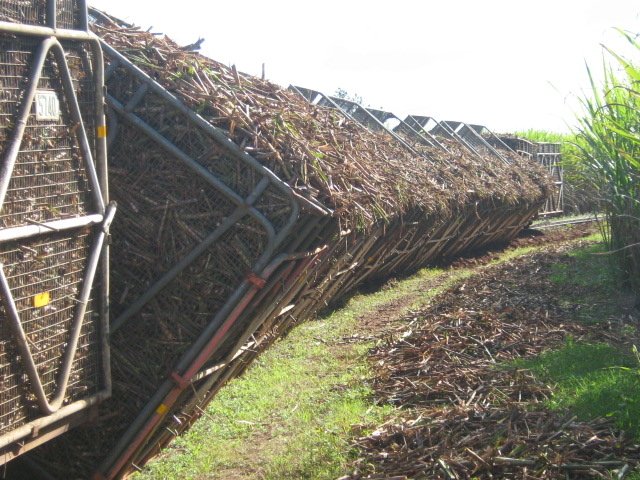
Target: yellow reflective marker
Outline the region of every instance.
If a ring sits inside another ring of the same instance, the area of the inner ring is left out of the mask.
[[[157,407],[156,412],[159,415],[163,415],[168,411],[168,407],[164,404],[161,404]]]
[[[105,125],[101,125],[96,127],[97,135],[98,138],[106,138],[107,136],[107,126]]]
[[[43,293],[36,294],[33,298],[33,305],[36,309],[37,308],[43,307],[49,304],[50,300],[50,293],[48,292],[41,292]]]

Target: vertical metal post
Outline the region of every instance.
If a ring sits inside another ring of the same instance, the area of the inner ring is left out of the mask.
[[[47,14],[46,22],[47,26],[53,29],[57,29],[57,0],[47,0],[47,5],[46,16]]]
[[[78,11],[79,19],[79,23],[78,27],[80,30],[87,31],[89,30],[88,21],[88,8],[86,0],[76,0],[77,2]]]

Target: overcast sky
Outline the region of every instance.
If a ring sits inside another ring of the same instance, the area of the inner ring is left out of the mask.
[[[602,43],[620,50],[626,48],[613,26],[640,33],[640,0],[540,0],[533,2],[487,0],[427,1],[410,0],[380,1],[327,0],[315,2],[300,0],[257,0],[153,2],[145,0],[89,0],[92,5],[141,27],[166,34],[183,45],[205,37],[201,53],[251,74],[260,75],[262,62],[266,64],[267,78],[284,86],[295,84],[332,94],[339,87],[363,97],[366,104],[402,115],[409,113],[433,116],[440,120],[456,120],[482,124],[502,132],[531,128],[564,131],[572,124],[578,96],[588,87],[585,61],[600,71],[602,60]]]

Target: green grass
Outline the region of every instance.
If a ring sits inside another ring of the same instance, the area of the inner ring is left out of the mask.
[[[354,296],[345,307],[319,320],[302,324],[260,356],[242,377],[234,380],[222,390],[207,409],[206,418],[198,423],[185,435],[177,439],[171,447],[136,477],[140,479],[177,478],[226,478],[239,471],[246,479],[254,468],[257,476],[267,479],[297,478],[332,479],[342,474],[353,457],[349,445],[353,425],[375,425],[392,412],[392,407],[374,405],[368,380],[372,376],[365,356],[373,344],[372,340],[351,341],[358,317],[381,306],[402,298],[413,298],[398,313],[420,307],[449,285],[471,274],[470,268],[451,273],[439,268],[430,268],[371,294]],[[435,288],[425,292],[425,284],[434,283],[446,274],[446,282]]]
[[[575,250],[569,254],[569,261],[554,265],[551,281],[565,287],[559,291],[563,296],[559,303],[566,308],[573,307],[577,318],[586,322],[595,323],[606,321],[615,316],[619,308],[615,300],[624,293],[619,287],[619,273],[616,265],[612,258],[606,254],[606,247],[601,241],[580,249]],[[596,240],[598,234],[591,239]]]
[[[571,158],[576,154],[574,145],[576,141],[576,135],[573,133],[564,133],[533,129],[530,129],[522,131],[516,132],[515,135],[535,143],[560,143],[560,152],[562,155],[563,160]]]
[[[210,478],[255,478],[274,479],[295,478],[332,479],[344,474],[355,453],[350,448],[351,439],[369,426],[378,425],[392,414],[392,407],[376,405],[373,401],[369,380],[373,377],[366,355],[374,343],[375,338],[367,338],[371,333],[358,328],[358,319],[367,313],[376,315],[376,309],[396,302],[393,317],[398,318],[409,311],[424,307],[440,292],[478,271],[476,267],[457,269],[428,268],[408,278],[392,282],[375,293],[355,295],[344,307],[316,321],[301,324],[259,357],[241,378],[233,380],[220,392],[207,409],[205,417],[139,474],[137,479]],[[501,252],[490,264],[494,266],[543,247],[525,247]]]
[[[551,280],[556,283],[565,284],[571,284],[583,287],[591,287],[596,289],[599,295],[608,295],[616,290],[616,272],[610,258],[606,254],[606,246],[600,242],[569,252],[570,263],[562,263],[554,265]]]
[[[603,83],[597,85],[589,68],[588,73],[592,88],[588,96],[582,99],[583,113],[578,119],[576,134],[576,165],[597,189],[602,209],[608,220],[608,229],[604,230],[608,247],[615,255],[625,278],[636,291],[640,292],[640,134],[638,127],[640,120],[640,44],[635,33],[619,31],[627,40],[636,54],[635,58],[627,59],[606,48],[607,55],[603,60]],[[610,60],[614,62],[614,66],[609,65]]]
[[[568,409],[582,419],[592,419],[598,417],[608,417],[613,419],[617,426],[640,440],[640,358],[627,347],[602,343],[576,342],[571,338],[567,338],[565,343],[560,349],[548,351],[535,358],[519,360],[513,363],[518,367],[529,369],[541,380],[553,385],[553,395],[546,405],[552,409]],[[558,285],[562,303],[565,307],[579,306],[576,312],[577,320],[593,323],[603,323],[620,317],[619,298],[625,294],[618,288],[616,268],[608,255],[599,255],[606,251],[606,246],[601,242],[582,247],[569,253],[569,259],[554,265],[550,280]],[[635,333],[635,327],[627,325],[627,334]]]
[[[391,407],[373,404],[367,380],[372,377],[365,355],[373,343],[369,341],[350,341],[358,317],[396,299],[420,292],[426,283],[444,274],[443,269],[426,269],[394,286],[372,294],[354,296],[345,307],[318,321],[302,324],[260,356],[242,377],[233,381],[219,393],[207,410],[205,419],[197,423],[185,436],[178,438],[163,456],[149,465],[137,478],[211,478],[212,472],[219,478],[231,477],[236,471],[249,478],[252,468],[263,478],[334,478],[344,472],[352,454],[348,442],[352,435],[352,426],[360,424],[375,425],[391,411]]]
[[[640,440],[640,365],[634,356],[615,347],[604,343],[589,343],[575,342],[568,338],[565,345],[558,350],[547,352],[534,359],[515,362],[518,367],[531,369],[541,380],[554,384],[554,393],[547,405],[552,409],[569,409],[582,419],[591,419],[599,417],[611,417],[618,427]]]
[[[208,408],[205,420],[199,422],[183,437],[178,439],[165,457],[152,463],[139,478],[198,478],[216,473],[216,478],[231,477],[236,470],[246,476],[254,467],[265,478],[312,478],[333,478],[345,469],[351,453],[346,440],[353,424],[372,424],[378,421],[389,411],[389,407],[372,405],[371,390],[366,381],[371,375],[363,358],[367,350],[362,345],[340,344],[342,338],[349,335],[355,319],[354,309],[347,308],[321,321],[305,324],[294,330],[286,340],[278,342],[257,360],[244,376],[224,388]],[[355,298],[351,304],[367,303],[369,299]],[[265,462],[255,464],[255,457]]]
[[[529,130],[519,131],[515,133],[518,137],[524,138],[530,141],[542,143],[544,142],[549,143],[561,143],[571,141],[576,137],[572,134],[553,132],[544,130],[528,129]]]

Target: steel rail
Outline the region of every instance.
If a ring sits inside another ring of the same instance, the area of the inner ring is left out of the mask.
[[[566,220],[562,220],[549,222],[539,223],[535,223],[531,224],[530,229],[543,229],[559,227],[567,225],[570,225],[586,223],[590,223],[599,221],[597,216],[582,219]]]

